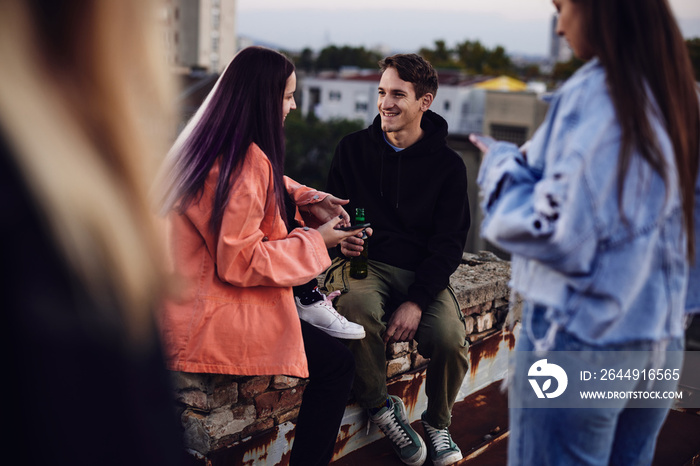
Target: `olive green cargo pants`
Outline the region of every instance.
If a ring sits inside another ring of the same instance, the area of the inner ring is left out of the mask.
[[[386,372],[386,349],[382,337],[386,327],[387,314],[406,301],[408,288],[414,281],[415,273],[375,261],[369,261],[367,278],[360,280],[349,277],[350,262],[343,259],[335,259],[327,272],[324,285],[328,292],[339,290],[343,292],[336,300],[336,310],[350,321],[363,325],[367,336],[360,340],[346,340],[355,357],[356,369],[353,393],[360,406],[367,408],[379,406],[387,397]],[[435,428],[449,427],[452,409],[468,367],[467,344],[464,318],[451,288],[444,289],[423,313],[415,338],[418,343],[418,352],[424,357],[430,359],[426,375],[426,393],[428,400],[426,421]]]

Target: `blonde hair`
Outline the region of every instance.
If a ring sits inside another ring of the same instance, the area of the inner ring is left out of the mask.
[[[91,1],[59,0],[48,2],[32,0],[0,0],[0,127],[33,198],[66,261],[97,299],[116,298],[124,314],[120,317],[133,342],[143,341],[152,328],[152,310],[162,288],[162,244],[159,240],[147,200],[151,177],[166,151],[174,114],[171,104],[174,94],[168,75],[157,29],[155,4],[146,0]]]

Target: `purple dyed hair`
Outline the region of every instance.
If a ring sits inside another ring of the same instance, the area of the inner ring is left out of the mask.
[[[182,213],[199,198],[205,181],[216,160],[221,156],[220,169],[209,227],[214,234],[219,230],[231,189],[251,143],[256,143],[268,157],[273,169],[275,199],[282,219],[286,222],[283,175],[285,152],[282,107],[282,101],[287,80],[294,70],[294,65],[283,55],[273,50],[261,47],[248,47],[237,54],[219,79],[216,85],[173,148],[175,160],[172,178],[167,189],[170,193],[169,198],[179,200],[177,210]]]

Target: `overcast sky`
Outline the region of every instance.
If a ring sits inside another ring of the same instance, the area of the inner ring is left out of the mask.
[[[270,45],[297,51],[307,46],[317,51],[329,44],[372,47],[380,45],[399,52],[417,51],[421,47],[432,47],[435,40],[445,40],[449,47],[465,40],[478,40],[489,47],[504,46],[508,52],[546,55],[549,47],[549,29],[554,9],[550,0],[354,0],[347,2],[328,0],[238,0],[237,34],[266,42]],[[700,0],[669,0],[685,37],[700,37]]]

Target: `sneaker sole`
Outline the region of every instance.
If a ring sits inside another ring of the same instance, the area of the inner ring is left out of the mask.
[[[461,452],[455,452],[442,458],[437,459],[432,461],[434,466],[448,466],[454,464],[464,458]]]
[[[463,457],[461,450],[458,449],[458,451],[454,451],[439,458],[431,458],[433,466],[448,466],[460,461]],[[427,423],[422,418],[421,422],[426,433],[426,436],[428,436],[426,427]]]
[[[361,339],[365,338],[366,334],[364,331],[361,334],[357,333],[345,333],[336,331],[323,327],[312,324],[311,325],[324,332],[336,338],[343,339]]]
[[[418,459],[405,459],[407,460],[401,459],[401,461],[405,464],[409,466],[420,466],[424,464],[427,458],[427,449],[423,440],[419,435],[418,437],[421,445],[421,449],[419,451],[420,455]]]

